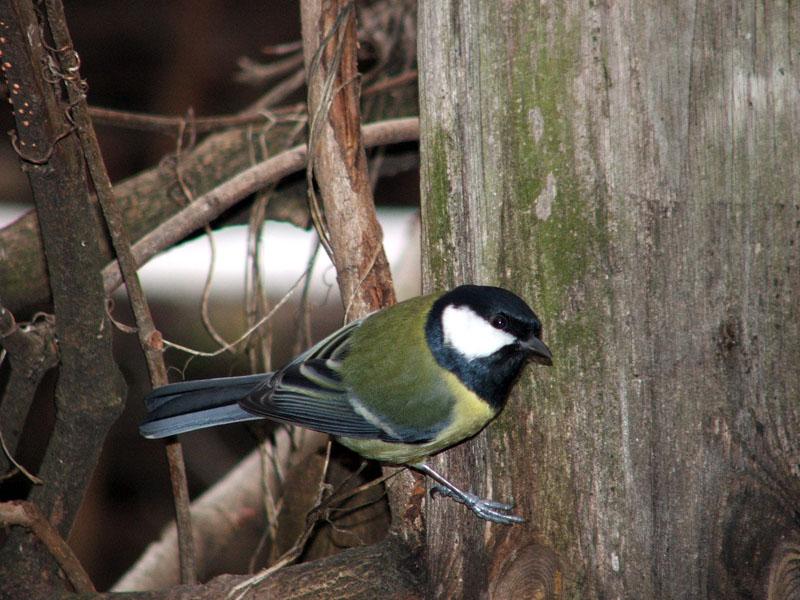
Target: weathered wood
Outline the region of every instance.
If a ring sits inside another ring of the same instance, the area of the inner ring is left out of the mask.
[[[530,367],[504,414],[473,442],[443,455],[436,464],[457,482],[499,499],[513,497],[529,523],[515,532],[478,522],[452,503],[428,502],[428,569],[438,597],[476,597],[510,588],[500,579],[503,564],[523,552],[547,581],[526,588],[553,597],[608,598],[788,598],[797,593],[800,487],[800,289],[798,239],[800,224],[800,97],[800,7],[788,2],[677,2],[551,3],[422,1],[419,45],[426,287],[442,287],[463,280],[506,285],[528,298],[542,316],[555,367]]]

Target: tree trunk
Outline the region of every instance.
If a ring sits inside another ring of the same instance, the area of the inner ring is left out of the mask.
[[[800,226],[800,101],[800,7],[788,2],[531,2],[527,0],[440,2],[429,0],[420,3],[419,49],[422,128],[422,178],[426,287],[440,288],[464,281],[505,285],[528,299],[542,318],[555,367],[530,366],[501,417],[473,441],[442,455],[433,463],[459,484],[499,500],[513,498],[527,525],[512,528],[479,522],[454,503],[431,501],[427,512],[428,566],[434,594],[446,597],[692,598],[797,598],[800,573],[800,286],[797,243]]]

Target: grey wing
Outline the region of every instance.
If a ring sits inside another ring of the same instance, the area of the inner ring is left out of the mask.
[[[410,443],[426,441],[431,438],[427,433],[422,437],[419,432],[394,425],[382,426],[382,417],[367,411],[358,399],[354,398],[342,379],[340,371],[341,365],[350,348],[350,336],[366,318],[352,322],[333,333],[296,358],[285,367],[262,382],[239,402],[240,407],[250,413],[281,422],[297,425],[336,436]]]
[[[335,436],[388,440],[387,433],[375,424],[370,422],[355,410],[348,390],[342,381],[338,369],[340,362],[331,358],[308,358],[302,362],[294,361],[265,381],[239,402],[240,406],[248,412],[281,422],[298,425]],[[331,349],[341,348],[341,344],[320,349],[324,355]]]

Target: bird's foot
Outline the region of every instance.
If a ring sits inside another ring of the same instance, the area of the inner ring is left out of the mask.
[[[522,523],[526,522],[524,518],[513,514],[506,514],[513,509],[515,505],[504,503],[482,498],[469,492],[464,492],[460,490],[457,492],[443,485],[437,485],[431,488],[431,494],[439,494],[451,498],[456,501],[465,505],[479,517],[485,520],[508,525]]]

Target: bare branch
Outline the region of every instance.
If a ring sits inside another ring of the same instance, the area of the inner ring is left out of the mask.
[[[59,534],[50,524],[35,505],[29,502],[14,501],[0,503],[0,523],[7,525],[15,525],[27,527],[40,539],[58,563],[77,592],[94,592],[95,589],[89,577],[70,548]]]
[[[149,261],[155,254],[179,241],[192,232],[202,227],[247,196],[280,179],[303,168],[306,163],[306,147],[297,146],[247,169],[209,192],[200,196],[192,203],[138,241],[132,248],[134,257],[139,267]],[[365,146],[372,146],[418,140],[419,123],[416,117],[378,122],[364,127]],[[117,265],[111,262],[103,271],[105,290],[110,293],[120,285],[121,279]]]
[[[308,98],[309,114],[314,115],[309,142],[315,155],[314,169],[322,196],[325,212],[325,225],[329,232],[334,262],[347,318],[356,318],[374,310],[394,303],[395,297],[388,265],[382,246],[382,233],[375,214],[364,148],[370,144],[365,134],[362,146],[359,109],[359,81],[356,63],[355,14],[350,12],[342,23],[348,2],[342,0],[323,4],[317,0],[303,0],[301,15],[309,94]],[[409,509],[408,497],[415,498],[413,505],[419,504],[410,476],[396,477],[388,488],[394,530],[402,533],[413,546],[417,544],[416,526],[407,515],[419,515],[418,509]]]
[[[289,72],[297,70],[302,66],[303,60],[302,56],[299,52],[300,48],[298,44],[296,54],[291,55],[284,59],[263,64],[246,57],[240,58],[238,64],[240,71],[235,77],[237,81],[254,85],[263,85],[265,82],[277,77],[283,76]]]
[[[305,105],[298,103],[269,109],[301,86],[305,80],[305,75],[301,70],[281,82],[251,106],[237,114],[202,116],[194,118],[193,126],[198,134],[207,133],[232,128],[268,123],[305,112]],[[185,116],[162,115],[91,106],[89,110],[95,124],[144,131],[151,131],[175,136],[186,123]],[[398,89],[413,83],[417,77],[416,70],[409,70],[397,76],[386,78],[364,89],[363,96],[367,97]]]
[[[136,322],[139,340],[146,359],[152,386],[157,387],[169,383],[160,342],[160,334],[155,328],[148,304],[138,278],[136,265],[131,252],[131,246],[120,208],[116,202],[87,107],[85,93],[85,84],[80,77],[78,56],[74,49],[67,25],[61,0],[46,0],[46,17],[54,42],[59,50],[57,57],[60,63],[60,73],[68,74],[63,78],[70,106],[70,116],[77,129],[78,137],[93,185],[101,208],[124,281]],[[194,552],[188,506],[188,487],[181,449],[176,438],[165,443],[179,532],[182,581],[186,583],[195,583]]]
[[[315,0],[308,0],[300,4],[307,75],[309,115],[313,115],[309,136],[309,144],[314,156],[311,166],[316,173],[324,205],[326,228],[330,235],[330,244],[347,318],[355,318],[395,302],[391,278],[382,245],[382,233],[375,214],[360,123],[359,100],[360,89],[356,61],[357,45],[355,13],[351,10],[352,3],[344,1],[331,2],[324,8]],[[321,240],[327,236],[327,232],[320,231]]]
[[[28,0],[12,0],[0,3],[0,20],[5,24],[0,42],[6,67],[2,71],[9,88],[19,92],[10,96],[14,109],[20,155],[29,178],[37,208],[54,305],[55,323],[61,364],[55,393],[56,421],[38,476],[47,484],[33,488],[29,499],[36,503],[63,537],[70,531],[108,430],[122,410],[122,383],[111,356],[111,328],[105,314],[105,297],[99,272],[103,262],[99,241],[103,234],[94,217],[80,149],[67,103],[63,100],[58,85],[74,76],[70,71],[61,71],[58,60],[45,45],[35,7]],[[56,566],[28,534],[15,529],[0,552],[0,596],[11,588],[38,590],[48,579],[56,581]]]
[[[424,571],[412,551],[394,535],[389,535],[382,541],[374,545],[347,549],[338,554],[319,560],[286,567],[260,583],[251,590],[250,598],[312,598],[316,600],[362,600],[368,598],[382,598],[398,600],[420,600],[425,597]],[[248,578],[244,576],[222,575],[203,585],[181,586],[154,592],[133,592],[125,595],[126,600],[218,600],[225,597],[229,590]],[[118,596],[111,594],[101,594],[95,597],[112,600]]]
[[[48,303],[50,298],[41,237],[35,215],[32,210],[0,231],[0,244],[9,250],[6,259],[0,262],[0,287],[3,291],[3,304],[20,315],[34,306]],[[183,171],[198,196],[209,191],[251,165],[250,148],[252,138],[244,126],[209,136],[191,152],[184,155]],[[179,209],[174,197],[175,183],[173,174],[157,166],[117,184],[115,189],[131,238],[137,240]],[[383,80],[390,90],[381,82],[376,83],[377,94],[391,95],[391,102],[376,104],[377,110],[369,111],[376,118],[411,114],[416,110],[414,86],[410,84],[405,74]],[[268,110],[271,105],[258,102],[251,108],[257,114],[246,123],[275,123],[266,137],[266,144],[270,154],[276,153],[296,126],[296,120],[292,116],[303,110],[303,105],[288,107],[289,115],[278,109]],[[270,201],[267,211],[267,219],[287,221],[301,227],[308,227],[308,210],[304,201],[305,189],[298,184],[283,190]],[[303,73],[299,71],[263,97],[264,102],[274,102],[303,83]],[[174,136],[186,117],[165,117],[171,122],[163,126]],[[194,119],[195,132],[204,131],[203,117]],[[145,122],[150,115],[143,115]]]

